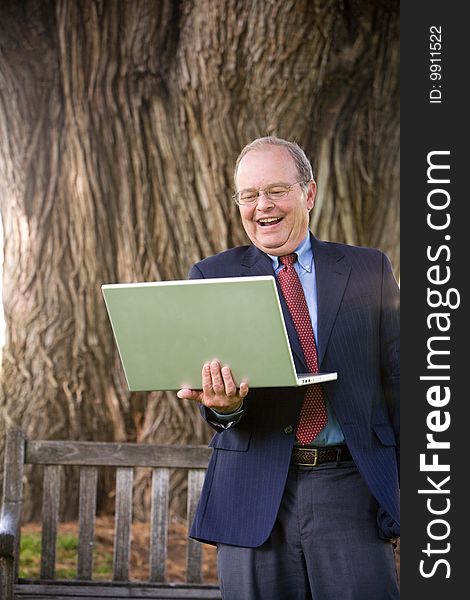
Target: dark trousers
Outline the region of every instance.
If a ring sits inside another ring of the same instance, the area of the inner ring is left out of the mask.
[[[395,600],[400,597],[392,543],[379,538],[376,520],[377,505],[353,462],[337,465],[329,464],[313,468],[292,466],[276,524],[268,541],[258,548],[245,548],[220,544],[218,548],[218,561],[219,579],[224,600]]]

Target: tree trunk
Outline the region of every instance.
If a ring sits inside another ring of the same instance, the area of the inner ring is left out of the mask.
[[[173,393],[128,393],[100,291],[101,283],[182,279],[197,259],[247,241],[231,198],[233,166],[238,152],[251,138],[271,133],[300,142],[313,162],[319,191],[312,219],[313,232],[320,238],[379,247],[388,253],[398,273],[398,133],[398,2],[291,1],[183,0],[35,0],[2,2],[0,9],[0,188],[4,238],[3,300],[7,328],[1,376],[1,436],[9,423],[21,424],[27,435],[37,438],[205,443],[211,434],[192,404],[178,400]],[[37,493],[31,492],[26,517],[37,515]],[[142,486],[139,491],[143,515],[146,503]],[[68,495],[73,492],[73,478],[67,478]],[[36,477],[29,477],[28,485],[36,490]]]

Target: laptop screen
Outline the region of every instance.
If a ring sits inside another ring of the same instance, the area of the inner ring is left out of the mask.
[[[274,278],[270,276],[208,279],[144,283],[114,284],[102,284],[102,290],[127,381],[130,390],[175,390],[185,387],[201,389],[201,370],[204,362],[215,359],[231,367],[236,382],[246,379],[251,387],[297,386],[295,370]]]

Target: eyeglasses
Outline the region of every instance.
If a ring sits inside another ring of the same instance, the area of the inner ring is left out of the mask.
[[[305,180],[301,180],[290,184],[272,184],[263,189],[247,189],[236,192],[232,197],[238,205],[251,205],[255,203],[262,192],[263,192],[267,198],[274,202],[283,198],[288,194],[295,185],[305,183]]]

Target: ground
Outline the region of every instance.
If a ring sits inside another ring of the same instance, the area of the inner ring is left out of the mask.
[[[96,518],[93,579],[112,579],[112,571],[114,524],[113,517],[101,516]],[[167,581],[185,582],[187,531],[185,524],[176,518],[170,521],[169,534],[168,557],[166,568]],[[61,578],[74,578],[76,574],[76,563],[78,540],[78,526],[76,522],[68,522],[59,524],[56,569],[56,577]],[[40,566],[40,537],[41,525],[37,523],[27,523],[22,528],[22,534],[20,558],[20,577],[38,577]],[[148,563],[149,533],[149,523],[134,522],[132,528],[131,561],[131,579],[148,581],[149,570]],[[216,583],[216,552],[215,547],[203,544],[203,581],[207,583]]]

